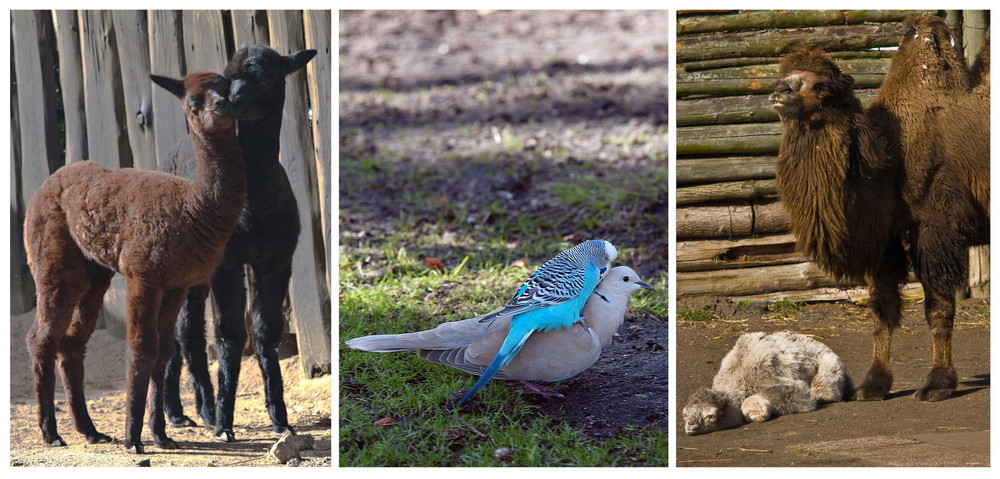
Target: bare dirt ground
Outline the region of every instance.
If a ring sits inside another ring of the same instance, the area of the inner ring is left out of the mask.
[[[683,433],[683,419],[678,413],[677,466],[989,466],[990,398],[989,300],[969,300],[962,302],[957,313],[953,346],[959,385],[955,397],[941,402],[918,402],[911,397],[930,369],[931,338],[923,318],[923,305],[912,305],[905,310],[903,327],[894,335],[892,354],[895,381],[889,398],[880,402],[842,402],[823,405],[818,411],[781,417],[765,423],[757,423],[698,436],[688,436]],[[790,331],[810,335],[830,346],[847,364],[850,376],[859,383],[869,364],[872,326],[864,308],[850,304],[809,304],[793,315],[775,314],[758,305],[735,307],[724,300],[704,301],[681,300],[678,310],[706,307],[722,311],[722,318],[708,321],[679,321],[677,332],[678,408],[682,408],[695,388],[710,386],[720,362],[741,333]]]
[[[57,381],[56,402],[59,430],[68,447],[49,448],[43,445],[36,417],[37,405],[34,394],[34,382],[24,340],[26,333],[34,319],[34,312],[11,317],[11,349],[10,466],[135,466],[145,459],[152,466],[281,466],[266,453],[275,441],[265,407],[261,377],[255,360],[250,357],[244,359],[236,405],[235,444],[213,441],[205,428],[168,428],[168,433],[182,448],[175,450],[162,450],[154,447],[146,426],[144,432],[145,455],[126,454],[122,443],[125,425],[125,342],[100,329],[89,341],[86,363],[86,387],[89,411],[98,430],[117,439],[113,444],[90,445],[73,427],[62,391],[61,381]],[[281,360],[289,418],[298,433],[311,435],[316,439],[315,449],[302,451],[303,460],[298,466],[331,466],[331,376],[305,380],[296,355]],[[182,382],[182,399],[187,414],[193,417],[194,399],[185,372]]]

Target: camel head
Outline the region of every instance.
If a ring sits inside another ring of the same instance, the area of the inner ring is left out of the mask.
[[[844,97],[853,97],[852,87],[854,78],[842,72],[825,53],[817,50],[806,50],[791,53],[782,59],[779,71],[781,78],[769,98],[773,107],[782,118],[807,117],[822,110],[829,105],[843,105]]]

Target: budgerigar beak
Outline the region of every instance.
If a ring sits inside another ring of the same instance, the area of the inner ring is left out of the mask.
[[[639,280],[635,280],[635,284],[639,285],[642,289],[653,290],[653,286],[643,281]]]

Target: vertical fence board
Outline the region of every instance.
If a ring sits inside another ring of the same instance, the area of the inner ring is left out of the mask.
[[[17,91],[19,108],[18,119],[21,135],[20,141],[22,157],[21,187],[25,205],[47,176],[61,164],[56,112],[54,58],[54,33],[49,12],[14,10],[12,14],[13,55],[16,77],[19,82]]]
[[[21,181],[19,181],[22,160],[20,142],[20,129],[17,121],[11,121],[10,159],[11,174],[10,203],[11,241],[10,314],[18,314],[26,312],[33,308],[35,304],[35,292],[33,279],[27,266],[27,257],[23,239],[23,224],[25,205],[21,195]],[[14,63],[14,57],[11,55],[11,117],[16,119],[19,115],[18,106],[16,69]],[[12,35],[11,42],[11,51],[15,51]]]
[[[59,53],[59,76],[63,102],[65,133],[66,164],[84,160],[89,158],[87,138],[85,100],[83,82],[83,71],[81,61],[80,30],[75,11],[62,10],[53,12],[53,16]]]
[[[307,375],[314,376],[330,372],[330,325],[329,294],[327,290],[324,254],[317,196],[315,191],[316,177],[312,143],[307,122],[305,98],[306,92],[303,87],[304,71],[298,71],[288,77],[286,85],[286,98],[281,136],[280,158],[287,172],[297,199],[302,227],[293,262],[293,272],[290,289],[292,304],[292,319],[295,327],[302,367]],[[284,54],[302,49],[304,45],[301,11],[269,11],[268,16],[272,48]]]
[[[303,15],[304,21],[306,48],[317,50],[317,55],[307,66],[307,70],[314,143],[314,147],[321,215],[326,258],[330,262],[332,234],[331,192],[332,136],[331,86],[328,80],[331,76],[331,63],[332,55],[330,49],[331,13],[328,9],[318,11],[305,11]]]
[[[220,11],[183,11],[184,52],[187,69],[187,73],[206,71],[221,73],[228,60],[224,31],[222,15]]]
[[[258,10],[234,10],[232,13],[232,19],[235,45],[238,50],[243,45],[249,46],[254,45],[270,45],[269,27],[266,11]]]
[[[183,51],[183,34],[182,13],[178,11],[150,10],[148,14],[150,66],[151,73],[174,78],[180,78],[186,75],[186,70]],[[154,142],[157,164],[174,149],[177,142],[187,135],[186,121],[178,99],[166,90],[152,85],[152,101]],[[152,82],[147,78],[146,82]]]
[[[149,78],[150,66],[150,55],[148,43],[148,29],[145,11],[123,10],[115,10],[112,14],[115,30],[119,44],[127,47],[119,49],[118,54],[122,85],[125,116],[122,119],[126,126],[135,167],[151,170],[157,169],[153,131],[150,127],[152,119],[152,84]]]

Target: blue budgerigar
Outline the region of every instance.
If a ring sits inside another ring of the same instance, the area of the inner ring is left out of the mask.
[[[617,250],[610,242],[603,240],[589,240],[559,254],[545,263],[531,275],[510,301],[502,308],[481,318],[479,322],[490,322],[503,317],[511,317],[510,329],[497,354],[470,390],[451,407],[456,407],[466,401],[494,377],[498,370],[514,358],[532,333],[568,328],[583,318],[581,314],[594,289],[607,273],[617,254]]]

